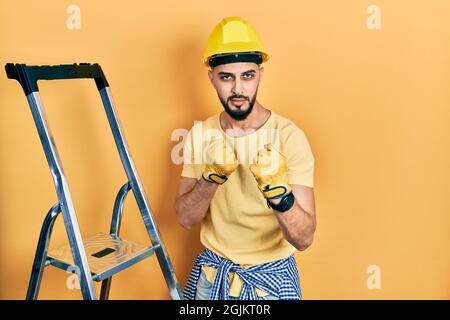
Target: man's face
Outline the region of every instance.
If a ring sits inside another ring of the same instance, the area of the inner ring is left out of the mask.
[[[234,63],[224,64],[217,66],[208,72],[209,77],[218,94],[220,100],[225,110],[230,117],[238,121],[244,120],[251,112],[256,99],[259,83],[262,78],[264,69],[255,63],[240,62],[238,63]]]

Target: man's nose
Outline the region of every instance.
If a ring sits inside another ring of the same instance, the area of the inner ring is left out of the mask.
[[[243,90],[242,83],[239,78],[234,81],[233,89],[232,87],[232,93],[235,95],[243,95]]]

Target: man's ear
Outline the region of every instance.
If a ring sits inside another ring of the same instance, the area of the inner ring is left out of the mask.
[[[213,81],[213,72],[210,68],[208,71],[208,76],[212,85],[214,86]]]
[[[264,74],[264,67],[261,66],[259,69],[260,73],[260,80],[258,81],[262,81]]]

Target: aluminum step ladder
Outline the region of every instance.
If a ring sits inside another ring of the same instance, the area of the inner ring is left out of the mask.
[[[113,275],[131,266],[155,253],[172,299],[182,299],[182,294],[175,275],[173,267],[163,243],[149,203],[126,143],[113,102],[108,82],[99,64],[79,63],[81,64],[46,66],[31,66],[8,63],[5,67],[8,78],[17,80],[23,88],[31,110],[55,185],[58,201],[48,212],[43,223],[32,268],[26,299],[37,299],[44,269],[47,265],[51,265],[77,274],[83,298],[90,300],[97,299],[93,281],[102,281],[100,299],[108,299]],[[83,241],[79,227],[68,184],[56,146],[46,118],[45,111],[39,95],[37,80],[73,79],[88,78],[94,79],[100,94],[118,151],[128,180],[119,190],[114,203],[110,233],[99,233],[89,237]],[[125,240],[119,236],[124,201],[129,190],[132,190],[151,241],[151,246],[144,245]],[[68,237],[69,245],[48,253],[53,224],[61,211]]]

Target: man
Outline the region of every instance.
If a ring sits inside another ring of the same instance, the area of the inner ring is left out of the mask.
[[[177,219],[184,228],[188,229],[201,222],[201,241],[206,250],[198,255],[184,292],[186,299],[302,299],[299,277],[293,253],[297,250],[303,251],[312,244],[316,225],[313,183],[314,158],[306,136],[293,122],[262,106],[256,99],[258,88],[264,72],[261,64],[269,59],[257,33],[249,23],[239,17],[230,17],[222,20],[211,33],[202,63],[209,68],[208,76],[225,110],[193,126],[185,140],[183,152],[184,164],[176,200]]]

